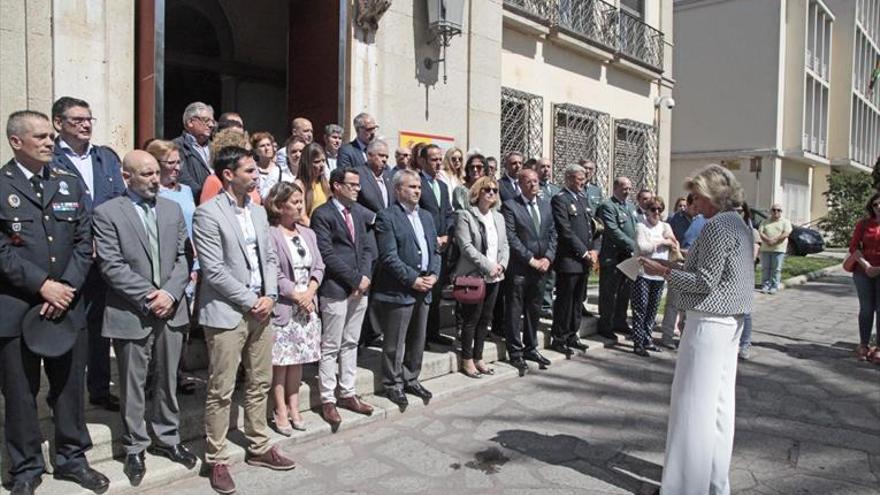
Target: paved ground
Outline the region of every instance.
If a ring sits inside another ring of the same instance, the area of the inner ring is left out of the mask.
[[[643,360],[619,347],[551,366],[551,370],[492,384],[484,389],[407,412],[399,417],[290,448],[289,453],[300,463],[296,471],[277,473],[240,464],[232,470],[241,494],[431,493],[532,494],[651,493],[660,481],[670,386],[675,354],[667,351],[655,359]],[[856,362],[851,353],[857,339],[855,294],[849,277],[833,276],[771,296],[759,296],[755,314],[754,359],[740,366],[737,393],[737,429],[732,471],[734,494],[880,494],[880,367]],[[149,493],[181,495],[211,493],[206,479],[197,477]]]

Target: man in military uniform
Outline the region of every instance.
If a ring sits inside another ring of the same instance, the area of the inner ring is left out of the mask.
[[[45,468],[41,447],[42,440],[36,397],[40,384],[41,362],[49,381],[49,403],[52,408],[55,428],[55,478],[73,481],[100,494],[107,490],[110,480],[90,467],[84,453],[91,448],[91,440],[85,424],[83,393],[86,344],[84,315],[79,293],[91,264],[92,241],[84,191],[75,175],[49,165],[53,157],[53,132],[48,116],[37,112],[19,111],[10,115],[7,124],[7,137],[15,157],[0,169],[0,279],[0,305],[4,310],[4,318],[0,319],[0,363],[3,393],[6,398],[5,422],[6,444],[9,452],[13,494],[31,494],[40,483]]]
[[[631,290],[631,281],[616,268],[617,264],[633,255],[636,247],[636,211],[627,199],[632,190],[631,181],[625,177],[619,177],[614,181],[612,197],[601,203],[597,211],[597,216],[604,225],[600,255],[599,319],[598,334],[616,343],[615,331],[630,333],[626,320]]]
[[[586,176],[586,184],[582,192],[587,202],[587,205],[592,215],[595,215],[598,207],[604,200],[604,194],[600,186],[595,184],[595,176],[597,168],[596,164],[592,160],[586,159],[582,159],[579,163],[584,169]]]
[[[549,158],[540,158],[537,162],[536,170],[538,174],[540,191],[539,196],[549,202],[557,193],[561,191],[560,187],[552,182],[552,164]],[[541,315],[546,318],[552,318],[553,293],[553,289],[555,285],[555,271],[549,270],[544,278],[545,287],[542,304]]]

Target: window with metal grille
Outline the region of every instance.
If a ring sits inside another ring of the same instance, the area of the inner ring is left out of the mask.
[[[623,176],[628,177],[631,181],[635,191],[645,188],[655,191],[657,184],[657,137],[656,130],[653,126],[627,119],[615,120],[614,167],[613,172],[616,177]]]
[[[553,161],[554,167],[553,171],[554,181],[558,184],[564,184],[564,170],[567,165],[579,163],[582,159],[591,160],[597,164],[594,182],[608,192],[610,169],[610,136],[611,120],[610,115],[572,104],[555,104],[553,108]]]
[[[533,157],[540,157],[543,152],[543,101],[542,97],[521,91],[503,87],[501,97],[501,137],[500,150],[503,155],[509,152],[515,151],[523,154],[527,159]]]

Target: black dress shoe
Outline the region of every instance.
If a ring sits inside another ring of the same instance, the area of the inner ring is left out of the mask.
[[[583,343],[578,339],[574,339],[568,343],[568,347],[582,351],[586,351],[589,347],[588,345]]]
[[[129,479],[131,486],[138,487],[142,481],[146,472],[145,460],[143,452],[135,454],[128,454],[125,459],[123,472]]]
[[[429,401],[434,395],[418,382],[412,383],[414,384],[404,386],[404,392],[412,394],[420,398],[425,402]]]
[[[152,445],[146,450],[153,455],[165,457],[176,463],[182,464],[188,469],[193,469],[197,463],[197,457],[193,454],[182,444],[178,444],[174,446]]]
[[[599,334],[602,338],[610,340],[614,343],[616,344],[618,342],[618,338],[616,334],[613,332],[606,332],[608,333],[599,332]]]
[[[56,470],[53,475],[55,479],[70,481],[77,483],[83,488],[101,494],[107,491],[110,483],[108,478],[104,475],[88,466],[66,471],[60,471]]]
[[[13,485],[11,489],[11,495],[33,495],[36,489],[41,483],[41,477],[37,477],[32,479],[23,481],[16,481]]]
[[[661,348],[656,345],[652,343],[644,348],[648,351],[655,352],[662,352],[662,348]]]
[[[535,362],[543,366],[549,366],[552,362],[537,351],[532,351],[534,352],[529,352],[524,355],[524,359]]]
[[[90,404],[97,406],[111,412],[116,412],[120,411],[120,403],[118,397],[111,394],[106,395],[108,396],[93,398],[89,399]]]
[[[637,355],[643,357],[648,357],[650,356],[646,349],[640,345],[636,345],[633,352]]]
[[[453,338],[443,335],[436,335],[427,337],[427,342],[433,344],[448,346],[454,345],[455,341]]]
[[[550,345],[550,349],[563,354],[568,358],[573,354],[572,349],[565,344],[560,342],[554,342]]]
[[[408,400],[405,394],[401,390],[395,389],[386,390],[386,397],[391,401],[399,406],[404,408],[408,406]]]
[[[525,360],[521,358],[510,359],[510,364],[515,367],[518,371],[520,377],[524,376],[529,371],[529,367]]]

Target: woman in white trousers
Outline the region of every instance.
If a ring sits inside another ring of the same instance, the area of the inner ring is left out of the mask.
[[[708,221],[690,251],[683,268],[645,258],[640,259],[647,274],[664,276],[672,290],[678,291],[680,308],[687,311],[687,321],[680,344],[673,382],[661,495],[726,495],[730,493],[729,476],[735,426],[735,386],[739,338],[743,328],[743,316],[751,312],[754,275],[752,262],[753,234],[734,209],[742,200],[742,189],[733,175],[726,169],[717,165],[708,165],[698,171],[686,186],[694,195],[694,203]]]

